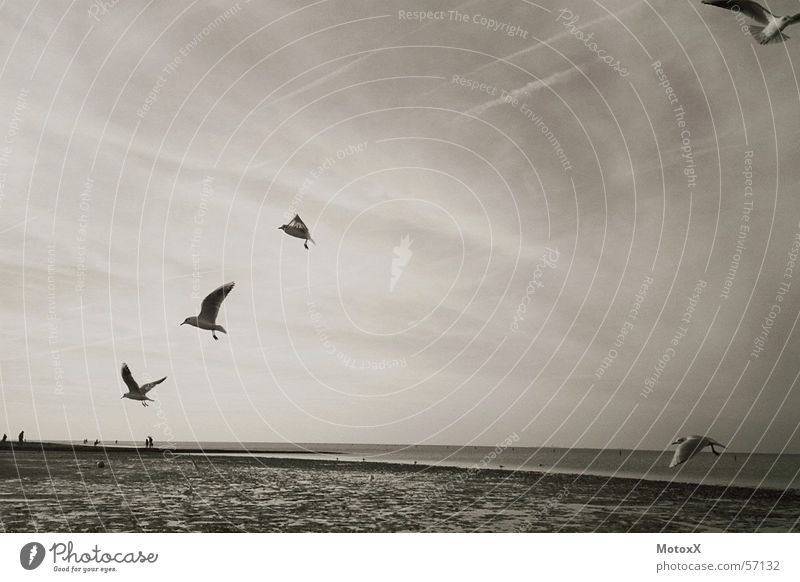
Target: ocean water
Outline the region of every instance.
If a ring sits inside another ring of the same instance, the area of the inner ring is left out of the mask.
[[[113,532],[120,531],[149,532],[404,532],[519,532],[736,531],[741,532],[798,531],[800,495],[792,492],[735,488],[576,474],[490,469],[473,470],[433,463],[425,466],[419,462],[445,456],[449,462],[471,462],[475,453],[461,451],[460,461],[443,448],[416,452],[417,466],[402,453],[377,447],[358,447],[309,457],[293,453],[282,455],[266,450],[250,455],[166,455],[158,451],[105,453],[101,451],[26,451],[0,455],[0,531]],[[380,462],[387,453],[396,457],[392,462]]]
[[[314,443],[202,442],[176,442],[155,444],[159,447],[186,449],[210,449],[235,453],[246,451],[257,457],[294,458],[325,460],[335,459],[408,464],[416,464],[478,469],[483,468],[568,474],[613,477],[746,488],[766,488],[776,490],[800,489],[800,454],[765,454],[726,452],[719,456],[704,452],[678,467],[668,468],[674,449],[659,451],[614,449],[595,449],[535,447],[506,447]],[[120,442],[119,446],[141,446],[141,443]]]

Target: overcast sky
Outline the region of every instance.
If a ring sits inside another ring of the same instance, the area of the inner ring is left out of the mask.
[[[50,439],[124,439],[355,442],[494,445],[516,432],[524,445],[663,448],[678,434],[710,434],[735,450],[800,451],[797,323],[800,286],[785,269],[800,222],[798,144],[800,93],[795,68],[800,42],[761,47],[743,32],[734,14],[693,1],[513,1],[121,2],[114,6],[80,0],[70,3],[5,2],[0,10],[0,267],[2,335],[0,432]],[[199,312],[200,298],[227,280],[237,282],[219,316],[229,333],[219,339],[178,323]],[[122,399],[121,362],[142,382],[169,376],[153,393],[154,407]],[[309,250],[277,229],[296,210],[319,243]],[[796,12],[797,2],[769,2],[776,13]],[[430,21],[410,20],[408,11],[438,11]]]

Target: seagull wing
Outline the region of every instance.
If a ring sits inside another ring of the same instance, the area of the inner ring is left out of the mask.
[[[707,438],[708,443],[711,447],[712,452],[716,455],[720,455],[722,453],[718,453],[714,448],[715,447],[720,447],[725,450],[726,446],[722,444],[711,438]]]
[[[297,213],[290,223],[289,226],[293,227],[302,231],[307,234],[309,233],[309,230],[298,214]]]
[[[139,385],[137,383],[134,379],[128,366],[126,363],[123,363],[121,370],[122,377],[130,392],[136,393],[140,391]]]
[[[752,0],[703,0],[703,3],[714,6],[730,10],[734,12],[740,12],[756,21],[764,24],[768,24],[773,14],[760,4]]]
[[[210,323],[214,323],[218,314],[220,308],[223,301],[234,286],[235,282],[230,282],[216,289],[203,300],[200,313],[199,318]]]
[[[669,467],[674,467],[686,461],[695,455],[705,444],[702,437],[692,436],[679,445],[674,454]]]
[[[141,388],[142,393],[146,394],[156,386],[161,383],[165,381],[167,377],[162,378],[162,379],[151,382],[144,384]]]

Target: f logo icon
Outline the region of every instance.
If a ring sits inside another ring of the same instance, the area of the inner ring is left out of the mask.
[[[43,545],[37,542],[30,542],[23,546],[20,552],[20,562],[23,568],[27,570],[33,570],[40,566],[45,557],[45,549]]]

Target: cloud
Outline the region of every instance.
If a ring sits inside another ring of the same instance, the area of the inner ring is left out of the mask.
[[[494,107],[506,104],[511,100],[518,100],[522,98],[528,97],[538,91],[566,81],[573,77],[577,73],[583,74],[583,67],[577,67],[564,70],[553,74],[543,79],[538,79],[511,91],[507,94],[472,108],[465,112],[468,115],[475,116],[479,116]]]

